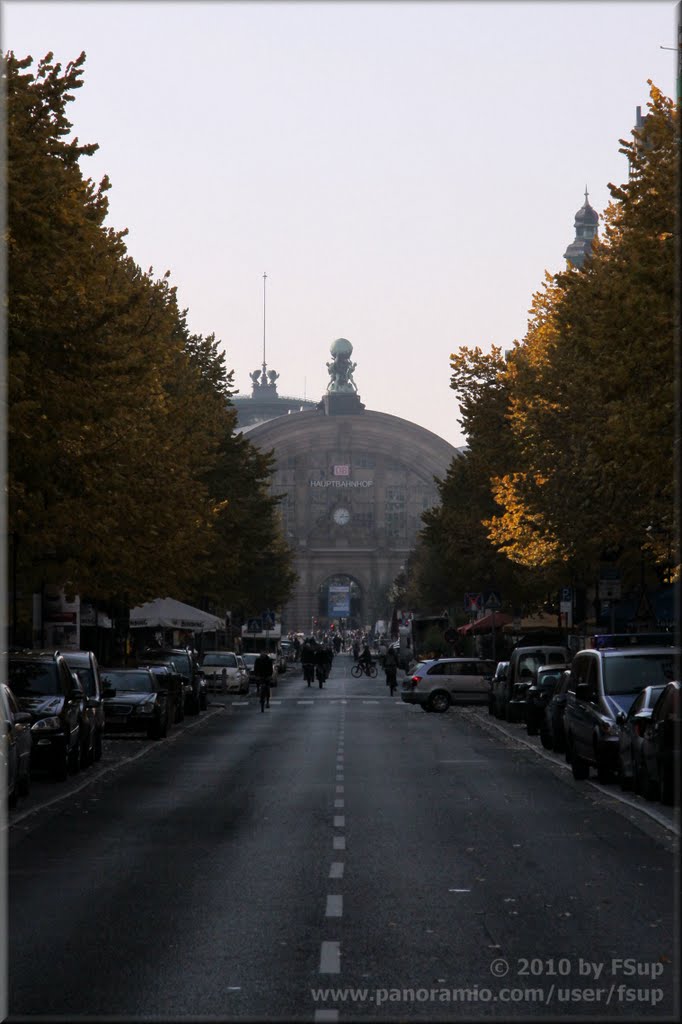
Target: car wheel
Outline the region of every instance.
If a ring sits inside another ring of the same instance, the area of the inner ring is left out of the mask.
[[[81,765],[81,748],[79,742],[73,746],[68,755],[67,761],[68,765],[68,769],[72,774],[76,774],[80,771]]]
[[[52,768],[52,777],[57,781],[64,781],[68,778],[69,762],[68,753],[64,747],[56,753]]]
[[[27,797],[30,792],[31,779],[30,769],[17,781],[18,793],[23,797]]]
[[[544,723],[540,728],[540,738],[543,748],[549,750],[553,750],[553,745],[552,738],[551,734]]]
[[[572,771],[574,779],[579,780],[587,779],[589,775],[589,764],[585,759],[575,754],[572,741],[567,742],[567,757],[569,757]]]
[[[641,759],[639,765],[638,778],[640,795],[648,801],[653,801],[657,799],[659,795],[659,788],[657,783],[651,779],[645,761]]]
[[[488,704],[488,712],[490,716],[494,716],[494,704],[492,700],[493,699],[489,699]]]
[[[430,697],[429,702],[430,710],[437,713],[443,713],[447,711],[450,705],[450,699],[446,691],[435,691]]]

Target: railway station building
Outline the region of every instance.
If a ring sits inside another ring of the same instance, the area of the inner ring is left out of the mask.
[[[344,338],[331,344],[330,384],[319,402],[277,396],[277,374],[264,367],[252,375],[252,395],[232,399],[238,412],[238,428],[259,449],[273,452],[275,463],[271,484],[272,493],[280,495],[284,534],[294,553],[294,566],[299,578],[293,597],[282,611],[283,630],[309,632],[334,622],[337,626],[355,628],[371,626],[388,611],[387,593],[415,545],[423,511],[440,502],[435,478],[443,478],[459,450],[431,431],[400,417],[365,409],[353,380],[352,344]]]

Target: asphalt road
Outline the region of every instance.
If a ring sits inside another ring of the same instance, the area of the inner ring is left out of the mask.
[[[8,833],[9,887],[9,1019],[48,1016],[122,1019],[329,1020],[630,1019],[677,1020],[679,971],[676,832],[671,818],[592,784],[575,782],[560,758],[540,756],[535,744],[522,742],[519,726],[499,726],[478,708],[430,715],[390,697],[382,679],[356,681],[349,678],[350,659],[339,657],[322,692],[289,672],[273,692],[271,708],[262,714],[254,698],[215,697],[209,711],[163,742],[111,740],[101,770],[70,780],[67,796],[55,786],[36,786],[30,801],[11,818]]]

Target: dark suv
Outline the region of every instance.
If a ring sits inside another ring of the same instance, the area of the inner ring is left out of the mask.
[[[32,768],[46,768],[57,780],[65,780],[69,771],[76,772],[81,768],[81,750],[87,741],[88,722],[85,713],[85,693],[77,677],[69,667],[64,656],[57,651],[29,651],[9,652],[7,659],[8,681],[22,711],[27,711],[31,714],[32,752]]]
[[[672,647],[650,647],[634,645],[622,648],[585,649],[577,652],[571,667],[564,718],[567,755],[576,779],[588,778],[590,767],[595,767],[599,782],[609,782],[617,771],[620,734],[619,712],[627,712],[639,693],[647,686],[664,685],[675,678],[679,665],[679,651]]]
[[[140,663],[150,666],[156,664],[174,665],[176,670],[182,676],[185,691],[184,710],[186,714],[197,714],[207,706],[206,688],[198,662],[193,652],[188,648],[148,648],[139,659]]]

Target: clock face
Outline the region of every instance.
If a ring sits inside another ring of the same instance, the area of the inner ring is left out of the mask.
[[[337,525],[346,525],[350,519],[350,514],[349,510],[343,507],[337,507],[333,514],[333,519]]]

